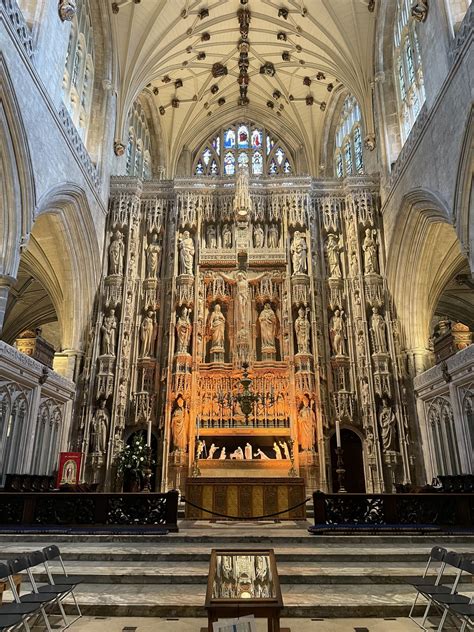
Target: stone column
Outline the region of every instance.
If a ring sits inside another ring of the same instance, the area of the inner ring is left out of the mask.
[[[2,331],[7,304],[10,289],[13,284],[15,279],[9,276],[4,275],[0,275],[0,335]]]

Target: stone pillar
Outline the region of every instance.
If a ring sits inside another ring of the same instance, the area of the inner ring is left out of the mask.
[[[10,289],[13,284],[15,279],[9,276],[0,275],[0,335],[2,331],[7,304]]]

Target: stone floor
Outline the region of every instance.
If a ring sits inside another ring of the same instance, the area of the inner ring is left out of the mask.
[[[202,619],[123,618],[84,618],[69,628],[74,632],[122,632],[125,628],[126,632],[199,632],[206,624],[206,620]],[[282,619],[282,626],[290,628],[292,632],[415,632],[420,629],[411,620],[402,618],[391,618],[381,619],[371,618],[364,619]],[[257,632],[266,632],[266,623],[262,620],[257,620]],[[452,627],[445,627],[445,632],[452,632],[460,628]]]

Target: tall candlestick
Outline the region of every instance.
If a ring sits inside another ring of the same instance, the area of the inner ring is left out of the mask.
[[[340,448],[341,446],[341,440],[340,427],[340,423],[339,419],[336,419],[336,437],[337,447]]]

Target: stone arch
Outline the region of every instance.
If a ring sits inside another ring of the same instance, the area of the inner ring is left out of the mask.
[[[15,92],[8,71],[4,57],[0,53],[0,221],[0,276],[15,278],[20,260],[20,245],[26,241],[31,230],[35,205],[35,185],[31,160],[27,138]]]
[[[64,184],[48,192],[39,202],[36,221],[33,226],[29,242],[22,255],[22,265],[43,287],[51,300],[59,326],[59,341],[61,349],[80,349],[84,330],[88,316],[92,310],[94,294],[100,277],[101,261],[100,252],[95,229],[84,192],[76,185]],[[10,307],[5,321],[4,338],[11,342],[27,327],[36,325],[31,320],[35,315],[16,313],[14,318],[9,317]],[[44,313],[35,316],[45,318]]]
[[[406,195],[397,218],[397,229],[388,247],[387,256],[387,280],[392,294],[395,310],[403,329],[406,348],[426,353],[428,348],[429,331],[431,319],[440,296],[447,283],[465,267],[466,259],[461,250],[460,244],[451,222],[451,217],[443,200],[437,194],[419,189]]]
[[[167,162],[166,157],[166,150],[163,138],[161,126],[155,102],[150,91],[146,89],[140,94],[139,99],[145,113],[151,136],[151,142],[152,174],[154,177],[161,176]]]
[[[472,107],[468,119],[465,133],[461,149],[455,192],[454,207],[454,220],[457,234],[460,241],[463,252],[465,252],[468,258],[471,272],[474,276],[474,194],[473,190],[474,168],[474,107]]]

